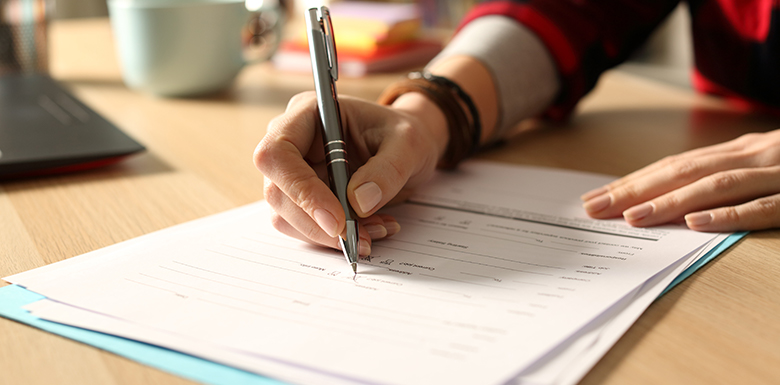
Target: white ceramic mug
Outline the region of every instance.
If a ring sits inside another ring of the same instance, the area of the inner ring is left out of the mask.
[[[249,60],[246,56],[247,47],[259,39],[252,34],[253,25],[256,33],[258,25],[265,25],[265,56],[253,60],[267,59],[278,46],[282,19],[277,1],[267,1],[264,8],[258,1],[246,2],[242,0],[108,0],[112,28],[125,83],[131,88],[163,96],[191,96],[213,92],[229,86],[241,69]],[[248,10],[247,5],[256,9]]]

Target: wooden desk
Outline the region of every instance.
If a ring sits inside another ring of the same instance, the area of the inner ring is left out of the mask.
[[[283,111],[290,96],[312,87],[310,76],[280,74],[264,63],[246,69],[230,90],[209,98],[183,99],[159,99],[127,90],[121,81],[106,19],[85,21],[58,22],[51,27],[52,75],[72,88],[77,96],[147,146],[149,152],[112,167],[77,174],[0,184],[0,276],[6,276],[74,256],[159,229],[262,199],[262,177],[251,164],[252,152],[270,119]],[[777,230],[753,233],[654,304],[582,382],[615,384],[776,383],[780,380],[780,235]],[[669,154],[733,138],[745,132],[778,128],[780,121],[739,114],[719,101],[616,72],[606,75],[596,91],[583,102],[573,122],[559,127],[532,125],[506,146],[482,154],[480,158],[622,175]],[[188,381],[105,352],[0,318],[0,384],[180,384]],[[372,99],[398,75],[382,75],[365,79],[340,81],[340,92]]]

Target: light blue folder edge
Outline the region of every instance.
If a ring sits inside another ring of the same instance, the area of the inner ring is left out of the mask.
[[[175,351],[123,338],[42,320],[29,314],[21,307],[45,298],[45,297],[16,285],[12,285],[0,288],[0,316],[10,319],[111,352],[149,366],[202,383],[218,385],[238,384],[257,385],[281,385],[285,383],[256,374]],[[745,236],[747,231],[731,235],[675,278],[665,290],[660,294],[659,298],[728,248]]]
[[[695,272],[745,236],[749,232],[738,232],[740,233],[735,233],[729,236],[718,245],[690,266],[674,279],[659,296],[658,298],[663,296],[678,284],[690,276]]]
[[[33,316],[21,307],[45,298],[45,297],[16,285],[11,285],[0,288],[0,315],[7,318],[114,353],[138,362],[188,379],[207,384],[222,385],[232,384],[245,385],[284,385],[285,383],[259,375],[203,359],[183,353],[132,340],[79,328],[46,321]]]

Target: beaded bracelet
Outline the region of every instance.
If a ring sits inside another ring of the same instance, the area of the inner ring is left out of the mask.
[[[378,103],[384,105],[390,105],[401,95],[410,92],[419,92],[426,96],[439,107],[445,117],[450,135],[447,147],[439,166],[443,168],[455,168],[460,161],[473,154],[478,149],[481,136],[481,122],[478,111],[470,96],[455,83],[449,79],[426,72],[412,72],[404,79],[389,86],[378,99]]]

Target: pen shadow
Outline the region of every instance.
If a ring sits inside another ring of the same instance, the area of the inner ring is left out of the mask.
[[[719,255],[661,297],[656,299],[599,361],[580,381],[580,385],[605,383],[626,361],[639,359],[633,354],[648,338],[661,339],[665,334],[655,331],[664,320],[673,310],[689,289],[706,275],[707,271],[711,269],[721,260],[729,257],[731,248]],[[654,341],[654,345],[664,345],[663,341]],[[733,248],[743,242],[744,238],[731,247]]]

